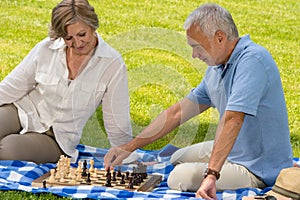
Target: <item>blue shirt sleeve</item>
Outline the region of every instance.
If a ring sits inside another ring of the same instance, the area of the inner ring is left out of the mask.
[[[267,87],[268,77],[264,65],[259,58],[249,53],[242,60],[238,65],[236,69],[231,90],[226,108],[226,110],[231,110],[241,112],[255,116],[257,114],[257,110],[263,96]]]
[[[202,81],[197,87],[191,90],[191,91],[187,96],[187,98],[193,102],[200,104],[211,105],[211,102],[209,97],[206,91],[207,91],[206,88],[205,81]]]

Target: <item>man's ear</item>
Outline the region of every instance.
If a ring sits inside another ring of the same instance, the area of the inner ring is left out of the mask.
[[[215,33],[215,37],[217,42],[219,43],[224,42],[224,41],[226,38],[226,37],[225,33],[219,30],[218,29]]]

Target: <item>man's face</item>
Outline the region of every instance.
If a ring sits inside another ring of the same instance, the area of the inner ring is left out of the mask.
[[[222,63],[219,57],[221,56],[220,53],[221,47],[216,40],[216,36],[210,37],[206,36],[201,30],[198,25],[192,25],[186,32],[187,36],[187,40],[188,44],[192,47],[193,51],[192,56],[194,58],[198,58],[210,66],[214,66]]]

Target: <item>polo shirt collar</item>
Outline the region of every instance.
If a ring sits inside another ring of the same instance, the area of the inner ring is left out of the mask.
[[[236,60],[236,59],[244,49],[246,49],[249,44],[251,43],[250,36],[249,34],[246,35],[241,37],[238,42],[231,55],[228,61],[225,65],[223,64],[218,65],[217,64],[216,69],[220,70],[220,72],[222,72],[224,68],[229,68]]]
[[[242,51],[248,47],[251,42],[250,38],[250,34],[249,36],[248,34],[240,38],[229,59],[227,63],[226,64],[230,66],[231,65],[235,62],[237,57],[241,54]]]

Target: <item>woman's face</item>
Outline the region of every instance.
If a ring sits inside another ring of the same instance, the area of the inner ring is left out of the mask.
[[[75,23],[70,25],[66,26],[67,35],[63,38],[66,44],[69,48],[72,48],[72,53],[78,54],[81,55],[86,55],[90,53],[94,48],[97,42],[97,39],[95,35],[95,31],[89,26],[79,21]]]

